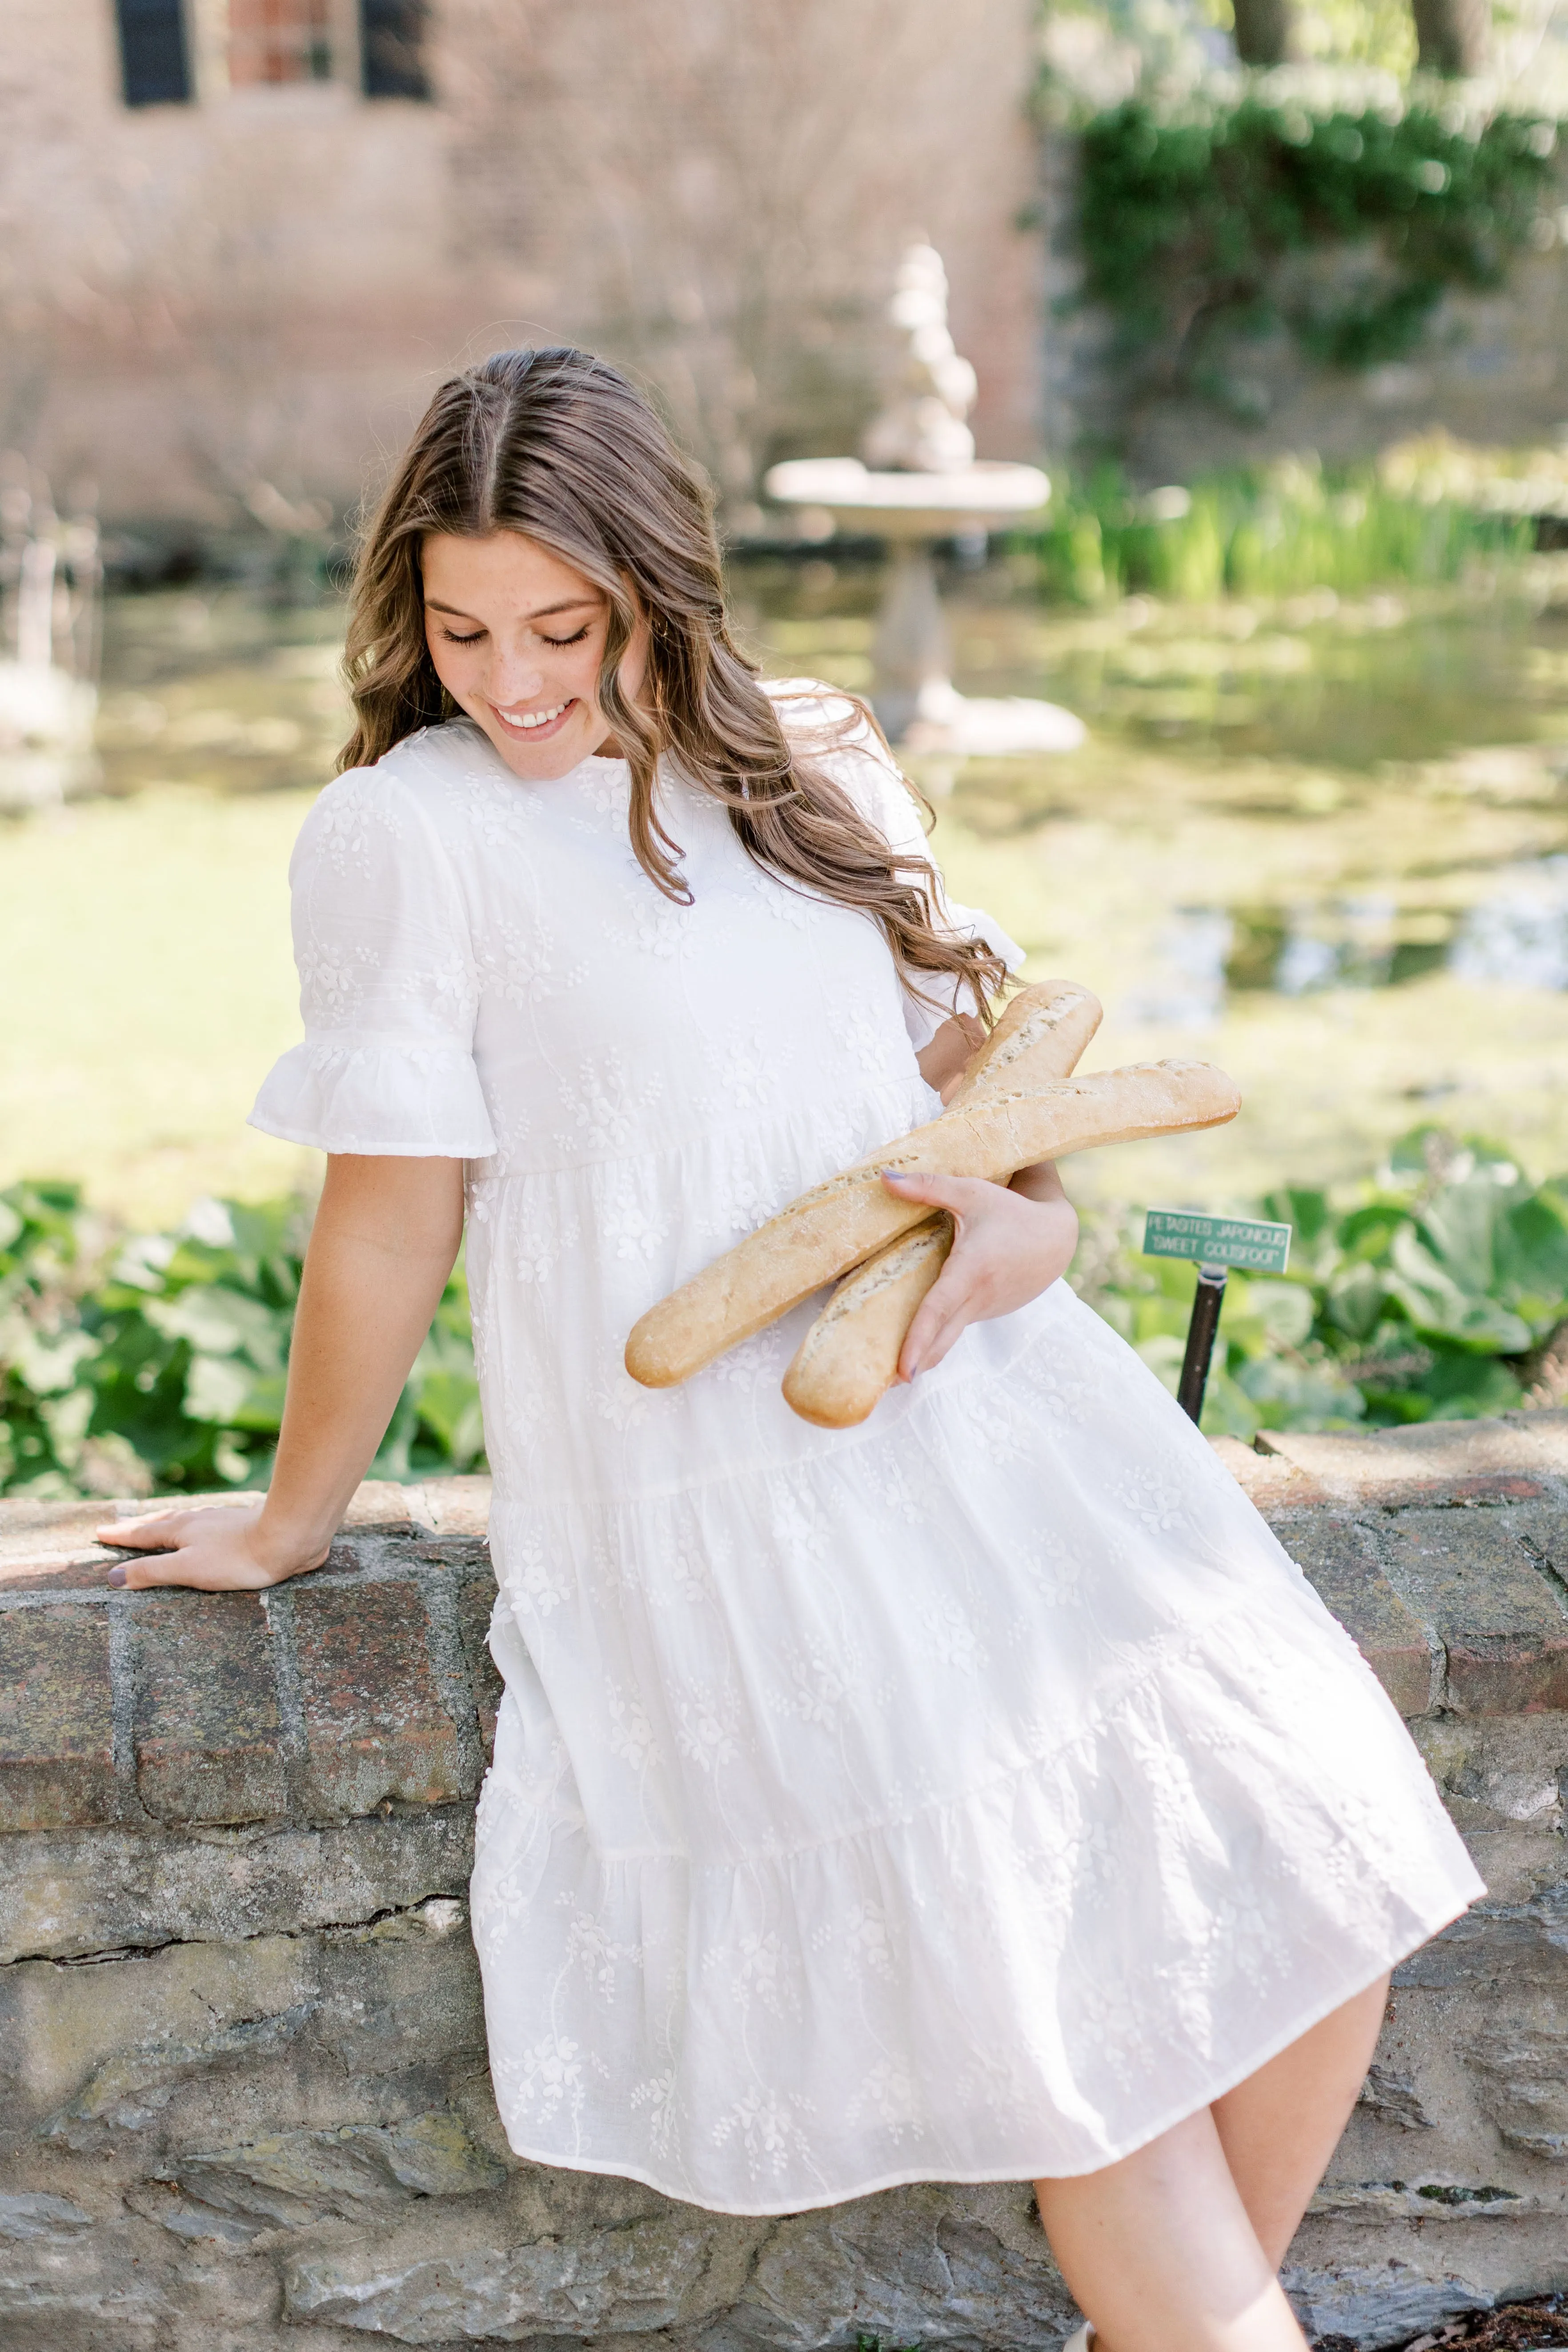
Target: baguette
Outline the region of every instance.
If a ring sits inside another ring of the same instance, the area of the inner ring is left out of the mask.
[[[958,1087],[944,1107],[949,1113],[1016,1085],[1069,1076],[1100,1026],[1102,1007],[1089,991],[1069,982],[1047,981],[1022,990],[1009,1001],[987,1039],[967,1065]]]
[[[783,1379],[783,1395],[796,1415],[820,1427],[837,1428],[858,1424],[868,1417],[896,1376],[900,1355],[916,1311],[942,1272],[954,1238],[953,1218],[942,1211],[879,1250],[845,1277],[812,1325]]]
[[[953,1221],[940,1211],[869,1257],[845,1277],[806,1334],[783,1381],[783,1394],[797,1415],[819,1426],[844,1428],[864,1421],[896,1377],[900,1355],[915,1313],[940,1274],[953,1242]],[[1014,997],[985,1045],[973,1059],[947,1108],[954,1110],[1002,1087],[1009,1077],[1061,1078],[1070,1075],[1099,1024],[1101,1010],[1091,995],[1071,983],[1047,981]]]
[[[1221,1124],[1237,1115],[1240,1098],[1232,1080],[1210,1065],[1172,1061],[980,1095],[890,1144],[883,1151],[812,1189],[646,1314],[634,1328],[626,1348],[626,1370],[643,1385],[664,1388],[682,1381],[931,1214],[923,1205],[894,1199],[881,1181],[881,1170],[1006,1181],[1017,1169],[1093,1147]]]

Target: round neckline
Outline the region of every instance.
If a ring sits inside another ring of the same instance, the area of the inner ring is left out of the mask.
[[[546,790],[567,784],[591,772],[616,771],[629,772],[628,763],[623,756],[590,753],[555,778],[525,778],[511,770],[485,730],[466,712],[459,717],[441,722],[444,726],[465,730],[488,752],[505,782],[524,789]]]

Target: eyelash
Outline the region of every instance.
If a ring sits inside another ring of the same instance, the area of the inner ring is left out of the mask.
[[[584,624],[578,631],[564,638],[543,637],[542,641],[554,648],[561,649],[583,641],[587,635],[590,625]],[[467,635],[457,634],[443,625],[442,635],[445,641],[455,645],[467,646],[479,642],[484,634],[481,630]]]

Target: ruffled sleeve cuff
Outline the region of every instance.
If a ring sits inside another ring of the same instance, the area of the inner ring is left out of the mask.
[[[334,1153],[484,1159],[497,1151],[497,1142],[472,1055],[458,1045],[423,1039],[317,1032],[280,1057],[264,1082],[249,1117],[249,1125],[282,1139]]]
[[[906,1027],[915,1052],[922,1051],[946,1022],[959,1013],[973,1013],[978,1010],[970,986],[945,974],[920,974],[916,982],[921,995],[913,994],[906,979],[903,1006]],[[1025,961],[1025,950],[986,913],[947,899],[943,906],[944,928],[959,938],[980,941],[1002,960],[1010,974],[1016,974]]]

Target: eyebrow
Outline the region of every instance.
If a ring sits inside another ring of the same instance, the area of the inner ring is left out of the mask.
[[[598,604],[599,598],[591,595],[562,601],[522,616],[525,620],[533,621]],[[424,601],[427,609],[442,612],[465,620],[475,620],[477,616],[426,596]]]

